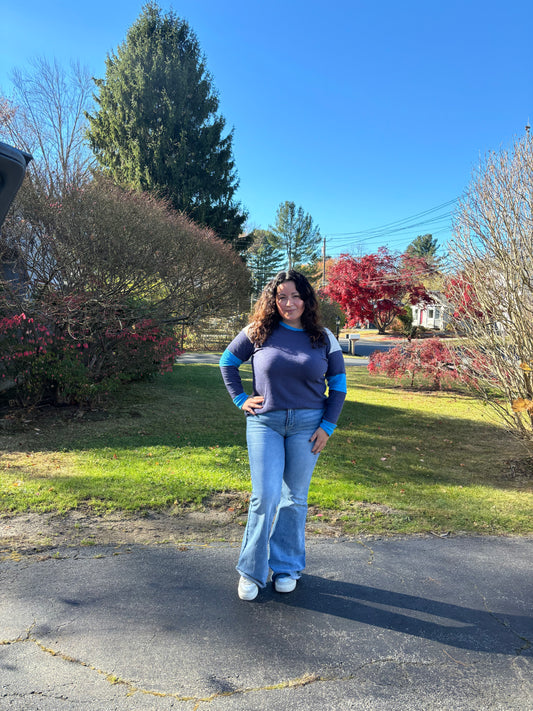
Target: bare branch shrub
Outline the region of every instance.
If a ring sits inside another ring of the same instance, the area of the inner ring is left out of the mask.
[[[248,296],[249,279],[245,265],[231,247],[217,238],[209,229],[199,227],[149,194],[126,191],[99,177],[83,187],[72,187],[65,191],[61,201],[49,201],[30,179],[25,182],[0,239],[0,262],[11,263],[11,278],[0,278],[0,317],[24,312],[41,323],[50,324],[74,343],[87,342],[89,346],[90,368],[94,378],[99,380],[114,347],[114,338],[125,330],[134,328],[139,319],[148,318],[165,328],[171,329],[179,323],[194,323],[203,316],[230,310],[240,300],[244,303]]]
[[[449,248],[457,277],[452,283],[449,295],[455,305],[458,327],[464,331],[466,340],[461,352],[462,366],[474,376],[475,395],[494,408],[508,429],[533,448],[533,141],[528,132],[509,149],[488,154],[473,176],[468,190],[460,203],[455,219],[453,240]]]

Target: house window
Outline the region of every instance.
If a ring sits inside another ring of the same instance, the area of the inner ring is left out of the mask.
[[[434,317],[434,309],[430,308],[428,311],[428,317],[429,319],[433,319]]]
[[[436,307],[435,310],[435,319],[440,319],[440,308]]]

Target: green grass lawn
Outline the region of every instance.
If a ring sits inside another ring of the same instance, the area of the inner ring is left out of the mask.
[[[437,393],[406,391],[386,379],[369,376],[365,367],[348,368],[348,396],[339,426],[319,460],[310,490],[310,519],[334,522],[347,533],[398,533],[463,531],[498,534],[524,534],[533,532],[533,477],[511,477],[508,460],[528,456],[491,418],[492,414],[467,396],[451,392]],[[135,384],[106,410],[75,417],[72,411],[50,413],[12,428],[8,419],[0,437],[0,513],[9,514],[30,510],[63,512],[83,506],[100,513],[118,509],[135,512],[198,505],[218,492],[233,492],[245,499],[250,487],[243,415],[232,404],[215,365],[177,365],[173,372],[150,383]],[[251,391],[249,366],[242,368],[246,387]]]

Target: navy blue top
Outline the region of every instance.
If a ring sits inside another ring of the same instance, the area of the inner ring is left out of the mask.
[[[338,342],[330,330],[324,329],[326,343],[313,346],[307,331],[280,324],[262,346],[253,345],[248,335],[249,328],[243,329],[228,346],[219,362],[224,382],[235,404],[240,408],[249,396],[244,391],[239,372],[240,365],[251,358],[253,377],[253,395],[264,396],[263,406],[255,410],[256,414],[284,409],[325,409],[324,416],[320,426],[330,435],[334,430],[346,396],[346,380],[343,354]]]

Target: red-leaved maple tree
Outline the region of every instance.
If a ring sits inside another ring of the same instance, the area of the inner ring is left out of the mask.
[[[464,275],[460,274],[449,279],[446,291],[446,296],[451,303],[454,304],[454,311],[453,315],[455,319],[467,319],[471,317],[478,319],[482,317],[483,313],[475,289],[474,285],[467,280]]]
[[[376,351],[371,355],[368,370],[371,374],[382,375],[399,380],[408,380],[410,387],[414,386],[417,376],[424,381],[430,381],[432,389],[441,390],[444,384],[449,386],[458,381],[464,383],[470,380],[468,372],[462,369],[458,354],[450,348],[439,338],[431,338],[401,344],[385,352]]]
[[[422,277],[429,271],[425,258],[392,254],[385,248],[379,248],[377,253],[356,257],[344,254],[329,267],[328,274],[328,283],[324,290],[327,296],[338,303],[346,314],[347,326],[354,326],[360,323],[371,322],[375,324],[379,333],[384,333],[396,316],[404,312],[406,302],[413,305],[419,303],[431,303],[431,298],[422,282]]]

